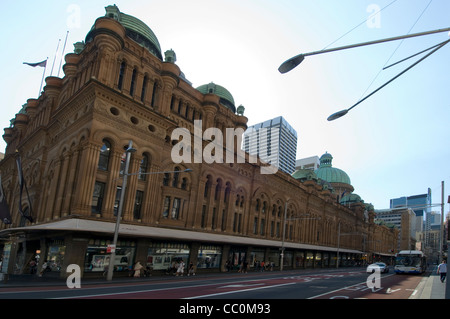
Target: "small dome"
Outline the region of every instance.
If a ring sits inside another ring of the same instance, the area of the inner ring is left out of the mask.
[[[351,203],[364,203],[364,202],[359,195],[353,193],[351,194],[345,195],[340,201],[341,204],[343,205]]]
[[[212,82],[211,83],[203,85],[200,86],[196,88],[199,91],[203,94],[215,94],[219,96],[220,98],[220,103],[227,107],[228,108],[234,112],[232,113],[236,113],[236,109],[234,99],[230,92],[226,89],[223,87]]]
[[[319,168],[315,172],[317,177],[328,182],[333,183],[341,183],[351,185],[350,177],[342,170],[337,168],[332,167],[332,160],[333,158],[331,154],[326,153],[320,157],[320,164]]]

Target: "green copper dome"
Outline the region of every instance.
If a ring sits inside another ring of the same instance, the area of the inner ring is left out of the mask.
[[[315,172],[317,177],[328,182],[333,183],[341,183],[351,185],[350,177],[342,170],[337,168],[332,167],[332,161],[333,157],[329,153],[325,153],[320,159],[320,164],[319,168]]]
[[[118,7],[115,5],[111,5],[106,7],[105,8],[106,12],[105,16],[116,20],[125,28],[127,36],[139,44],[146,48],[157,57],[162,60],[161,48],[159,42],[157,38],[151,29],[143,22],[137,18],[127,14],[120,12]],[[90,42],[90,32],[86,37],[86,42]]]
[[[341,204],[343,205],[351,203],[364,203],[364,202],[359,195],[353,193],[351,194],[345,195],[340,201]]]
[[[215,94],[219,96],[220,98],[220,103],[222,104],[231,110],[232,110],[235,114],[236,110],[234,99],[230,92],[222,86],[215,84],[212,81],[211,83],[203,85],[200,86],[196,88],[199,91],[204,94]]]

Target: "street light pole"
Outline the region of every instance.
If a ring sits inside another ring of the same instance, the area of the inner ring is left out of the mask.
[[[132,147],[132,142],[130,139],[128,147],[126,151],[126,159],[123,177],[124,178],[122,188],[118,210],[113,241],[113,244],[111,252],[109,265],[107,275],[107,280],[111,281],[113,276],[114,262],[116,253],[115,252],[117,245],[118,235],[120,226],[120,222],[123,208],[123,204],[126,190],[128,176],[139,175],[146,175],[167,173],[171,173],[192,172],[192,169],[186,169],[182,171],[171,171],[157,172],[139,173],[141,172],[135,173],[129,173],[129,166],[131,154],[137,150]]]
[[[336,253],[337,255],[336,264],[336,268],[339,268],[339,257],[340,241],[340,228],[341,224],[339,220],[338,227],[338,232],[337,245],[337,249]]]
[[[394,77],[390,80],[359,101],[349,108],[344,110],[342,110],[331,115],[327,118],[328,121],[332,121],[337,119],[347,114],[350,110],[354,108],[385,87],[392,82],[397,79],[411,69],[416,66],[427,58],[434,53],[450,42],[450,40],[448,40],[438,45],[436,49],[435,49],[425,56]]]
[[[108,281],[111,281],[113,276],[114,265],[116,253],[115,251],[116,249],[121,218],[127,183],[128,173],[131,154],[137,150],[132,148],[132,142],[130,139],[128,147],[126,151],[126,160],[125,164],[123,181],[121,193],[116,222],[112,248],[110,258],[108,269],[107,278]]]
[[[283,271],[284,259],[284,253],[285,247],[284,249],[285,237],[286,226],[287,212],[287,201],[285,202],[284,219],[283,226],[282,239],[281,256],[280,267],[280,271]]]
[[[306,56],[316,55],[321,54],[365,46],[382,43],[427,35],[450,31],[450,28],[443,28],[445,29],[440,29],[429,31],[406,35],[394,37],[345,46],[323,50],[300,54],[293,57],[282,63],[278,69],[280,73],[284,74],[295,68],[301,63],[302,63]],[[412,57],[432,49],[435,48],[434,50],[399,74],[380,87],[364,98],[359,101],[350,108],[342,110],[331,115],[327,119],[328,121],[332,121],[344,116],[352,109],[370,97],[405,73],[412,68],[424,60],[450,42],[450,39],[414,55]],[[411,58],[410,57],[395,64],[397,64]]]
[[[365,46],[382,43],[399,40],[415,37],[450,31],[450,28],[444,28],[446,29],[441,29],[412,34],[394,37],[378,40],[361,43],[334,48],[323,50],[300,54],[289,59],[282,64],[278,69],[280,73],[284,74],[290,71],[296,67],[303,61],[306,56],[310,56],[343,50]]]

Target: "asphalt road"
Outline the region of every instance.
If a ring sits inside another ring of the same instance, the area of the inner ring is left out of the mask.
[[[373,289],[368,287],[367,282],[369,275],[362,269],[350,269],[339,270],[331,269],[255,273],[211,274],[206,276],[188,277],[165,277],[146,279],[131,280],[123,282],[102,283],[104,282],[88,283],[81,282],[81,288],[70,289],[64,285],[35,285],[28,287],[10,287],[0,286],[0,299],[131,299],[135,300],[144,299],[178,299],[203,300],[207,299],[260,300],[280,299],[284,300],[307,299],[407,299],[413,294],[423,276],[396,275],[392,273],[382,274],[380,280],[381,287]]]

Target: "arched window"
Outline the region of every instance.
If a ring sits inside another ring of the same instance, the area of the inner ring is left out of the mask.
[[[224,200],[225,203],[228,203],[230,196],[231,190],[231,186],[229,182],[227,182],[226,185]]]
[[[217,184],[215,190],[215,194],[214,199],[217,200],[219,199],[221,188],[222,190],[222,181],[221,179],[217,179]]]
[[[126,65],[125,61],[123,61],[120,66],[118,81],[118,83],[117,85],[119,90],[121,90],[123,85],[123,81],[125,73]]]
[[[179,173],[180,169],[179,167],[175,167],[175,170],[173,179],[172,183],[172,187],[178,187],[179,177]]]
[[[147,173],[149,160],[148,161],[148,156],[145,154],[143,154],[143,157],[140,163],[139,169],[139,173],[138,178],[139,180],[144,181],[146,180],[146,176],[145,173]]]
[[[103,144],[100,150],[100,154],[98,164],[98,169],[106,171],[108,170],[111,147],[111,144],[105,138],[103,141]]]
[[[168,173],[164,173],[163,186],[169,186],[170,178],[170,174]]]
[[[187,178],[183,177],[185,178],[182,178],[182,180],[181,189],[185,190],[187,189],[187,185],[188,183]]]
[[[209,190],[211,187],[212,181],[211,183],[211,178],[208,174],[207,181],[205,184],[204,195],[205,198],[207,198],[209,191]]]

